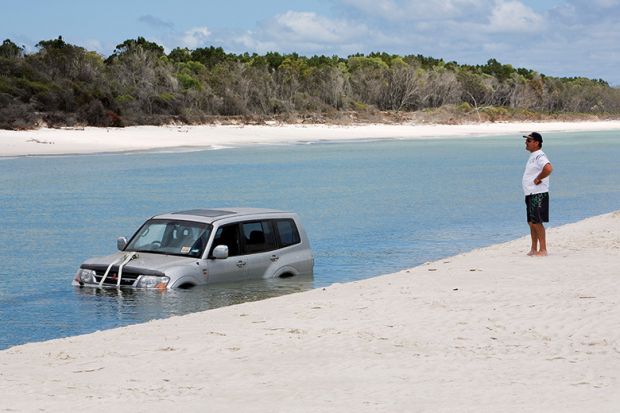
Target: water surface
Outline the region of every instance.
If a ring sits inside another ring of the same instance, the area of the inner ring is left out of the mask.
[[[380,275],[483,246],[513,239],[528,234],[520,183],[527,155],[519,135],[437,140],[398,140],[249,147],[177,153],[156,153],[19,158],[0,160],[0,281],[0,349],[22,343],[84,333],[293,292]],[[153,292],[97,291],[72,288],[70,282],[78,266],[87,257],[114,252],[116,236],[129,236],[147,218],[158,213],[206,207],[251,206],[292,210],[302,216],[315,253],[315,277],[309,280],[274,280],[160,293]],[[545,134],[544,149],[554,166],[551,184],[551,227],[620,209],[620,132],[613,132]]]

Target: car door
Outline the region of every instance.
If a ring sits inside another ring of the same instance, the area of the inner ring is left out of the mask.
[[[235,223],[222,226],[216,229],[213,241],[208,255],[207,272],[207,282],[227,282],[238,281],[246,278],[246,261],[241,252],[241,241],[239,233],[239,224]],[[213,259],[213,249],[219,245],[225,245],[228,247],[229,255],[227,259]]]
[[[243,258],[245,262],[246,279],[259,279],[272,277],[279,258],[276,251],[276,240],[273,229],[272,222],[268,220],[243,222],[241,225],[241,233],[244,253]]]

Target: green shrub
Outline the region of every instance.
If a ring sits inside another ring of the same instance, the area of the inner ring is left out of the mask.
[[[494,122],[502,119],[507,117],[508,113],[509,113],[507,109],[503,107],[496,107],[492,106],[490,107],[486,107],[481,109],[480,112],[483,113],[488,117],[490,121]]]
[[[457,111],[465,113],[468,113],[472,110],[472,106],[467,102],[463,102],[456,107]]]
[[[185,73],[179,73],[176,75],[179,82],[184,89],[193,89],[201,91],[202,90],[202,86],[201,82],[190,75]]]
[[[119,104],[124,104],[133,102],[135,99],[133,96],[129,95],[118,95],[115,100]]]
[[[175,95],[171,93],[167,92],[164,92],[159,94],[159,99],[164,102],[169,103],[175,100]]]
[[[363,102],[358,101],[354,101],[353,100],[352,105],[353,110],[360,111],[365,111],[369,109],[369,105]]]

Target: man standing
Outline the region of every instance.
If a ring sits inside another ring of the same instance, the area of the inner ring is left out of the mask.
[[[543,138],[538,132],[533,132],[526,136],[522,136],[525,138],[525,149],[531,153],[527,162],[523,176],[522,183],[525,196],[525,200],[527,212],[527,220],[530,227],[531,237],[531,249],[527,255],[532,256],[547,256],[546,237],[544,223],[549,221],[549,176],[552,171],[552,166],[542,149]]]

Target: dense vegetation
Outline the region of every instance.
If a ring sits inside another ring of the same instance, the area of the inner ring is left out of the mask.
[[[41,126],[120,126],[141,124],[188,123],[206,123],[216,119],[242,117],[242,121],[263,121],[267,119],[320,121],[374,120],[387,114],[395,118],[414,113],[449,113],[444,121],[458,121],[458,116],[469,116],[473,119],[490,120],[520,117],[535,118],[551,114],[589,114],[601,116],[617,116],[620,112],[620,90],[611,87],[603,80],[548,77],[528,69],[516,68],[491,59],[485,65],[469,66],[418,55],[401,56],[379,53],[353,55],[346,58],[273,53],[263,55],[226,53],[222,48],[211,47],[192,50],[177,48],[166,54],[163,47],[140,37],[122,42],[108,58],[78,46],[66,43],[60,38],[38,42],[37,52],[28,54],[8,38],[0,46],[0,128],[20,129]]]

